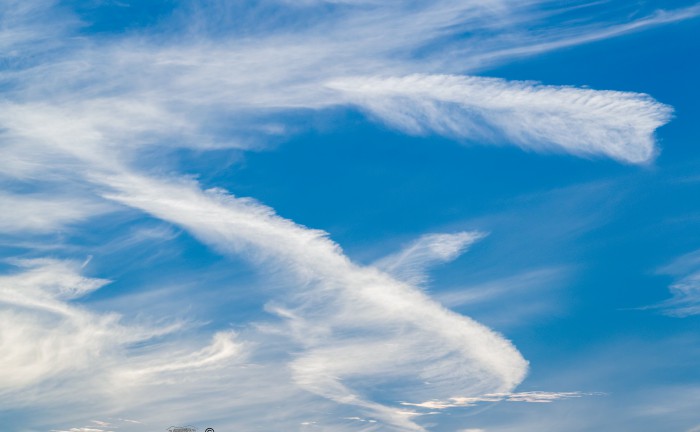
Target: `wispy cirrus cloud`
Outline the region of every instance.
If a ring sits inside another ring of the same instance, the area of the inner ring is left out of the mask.
[[[249,200],[241,200],[216,191],[202,192],[193,184],[165,182],[132,175],[104,180],[118,192],[110,198],[182,226],[204,241],[225,253],[245,254],[267,265],[280,266],[295,276],[294,290],[281,297],[271,311],[289,320],[291,333],[304,348],[304,352],[291,362],[294,382],[304,389],[337,402],[363,407],[395,427],[422,430],[394,408],[370,401],[369,396],[396,399],[400,393],[409,391],[416,395],[450,395],[461,389],[480,394],[489,389],[511,389],[521,381],[526,371],[526,363],[510,343],[494,332],[467,318],[445,310],[419,291],[372,268],[362,268],[350,262],[322,232],[306,229],[276,216],[270,209]],[[381,395],[370,393],[377,379],[387,383]]]
[[[655,154],[654,131],[669,120],[672,109],[643,94],[550,86],[485,78],[431,75],[415,75],[398,78],[384,78],[362,77],[330,82],[329,86],[346,94],[349,100],[391,125],[412,134],[434,133],[477,141],[515,144],[529,150],[540,151],[562,151],[582,156],[602,155],[628,163],[642,163],[650,160]]]
[[[424,284],[427,280],[427,270],[434,265],[451,261],[465,251],[474,243],[487,235],[480,232],[458,232],[456,233],[442,233],[426,234],[412,242],[400,251],[376,261],[373,265],[401,280],[414,285]]]
[[[78,274],[76,264],[50,260],[18,261],[27,270],[0,278],[0,310],[5,321],[12,322],[12,326],[4,326],[0,332],[0,344],[5,352],[3,359],[2,386],[6,407],[12,403],[8,398],[8,390],[19,390],[52,377],[89,367],[98,357],[101,351],[153,337],[162,331],[135,328],[128,330],[119,324],[116,315],[101,316],[71,304],[68,300],[80,297],[105,285],[108,281],[86,278]],[[15,402],[22,399],[14,395]],[[45,354],[37,357],[37,351]]]
[[[469,58],[468,62],[473,68],[478,69],[494,63],[498,64],[513,58],[526,57],[621,36],[651,28],[695,18],[700,14],[700,4],[691,4],[671,10],[661,8],[654,10],[646,15],[632,20],[607,22],[603,19],[596,22],[585,23],[580,26],[566,26],[544,32],[520,33],[521,41],[514,46],[502,47],[496,45],[482,53],[477,53]],[[585,9],[606,8],[606,2],[584,2],[574,5],[570,8],[563,7],[559,9],[555,8],[554,15],[567,12],[571,9]],[[609,10],[596,10],[601,18],[605,16]],[[466,48],[462,53],[467,54],[470,48]]]
[[[588,395],[595,395],[590,393],[576,392],[554,392],[532,391],[530,392],[502,393],[487,394],[479,397],[454,397],[444,401],[435,400],[417,403],[402,402],[402,405],[410,406],[435,410],[441,410],[449,408],[474,406],[480,403],[489,402],[499,402],[503,401],[512,402],[539,403],[550,403],[557,400],[582,397]]]
[[[318,109],[353,104],[410,133],[432,133],[518,145],[534,151],[562,151],[580,155],[603,155],[634,164],[649,161],[655,153],[653,131],[669,120],[669,108],[642,94],[559,87],[455,75],[473,69],[463,61],[514,43],[512,38],[501,38],[517,23],[538,17],[532,11],[538,3],[515,5],[504,2],[404,2],[342,5],[323,20],[312,20],[302,29],[286,24],[271,32],[264,21],[244,39],[224,25],[233,12],[216,3],[195,7],[189,21],[171,23],[181,29],[192,28],[193,36],[186,40],[160,32],[151,38],[143,35],[100,40],[99,47],[72,37],[62,57],[0,73],[8,99],[0,110],[7,156],[2,171],[19,177],[37,165],[37,151],[26,142],[44,143],[40,153],[52,155],[52,165],[70,165],[69,155],[79,147],[60,141],[68,136],[80,136],[82,141],[93,141],[98,153],[126,145],[132,152],[155,147],[242,148],[257,146],[281,127],[273,116],[283,110]],[[544,27],[537,35],[538,40],[562,38],[557,29]],[[599,33],[599,24],[595,27],[581,25],[570,28],[571,34]],[[266,7],[294,15],[296,6],[271,4]],[[690,19],[698,13],[694,8],[679,11],[677,19]],[[474,36],[461,39],[452,34],[468,27]],[[210,34],[196,30],[203,26],[218,26],[223,30]],[[424,49],[435,41],[450,40],[439,50]],[[231,123],[231,118],[246,118],[245,124]],[[455,51],[467,47],[473,51],[455,55]],[[79,146],[84,157],[89,150],[83,143]],[[249,10],[253,25],[259,17]],[[94,143],[99,136],[103,144]]]
[[[700,251],[695,251],[678,258],[670,264],[661,268],[658,272],[660,274],[673,276],[675,280],[670,284],[668,288],[672,296],[671,298],[655,305],[646,307],[645,309],[659,309],[669,315],[679,317],[686,317],[700,314]]]
[[[357,430],[357,424],[340,421],[351,412],[381,420],[363,426],[364,430],[421,430],[420,413],[398,403],[407,393],[419,400],[449,400],[459,393],[474,398],[512,394],[527,372],[527,362],[506,337],[437,303],[413,284],[424,282],[427,266],[453,259],[481,236],[475,232],[427,236],[375,267],[354,264],[324,232],[297,225],[250,198],[234,197],[221,190],[205,190],[171,164],[167,156],[178,150],[246,149],[263,147],[266,141],[292,130],[285,113],[356,105],[399,130],[513,144],[535,151],[558,151],[585,156],[600,155],[631,163],[645,163],[655,155],[654,130],[669,120],[670,109],[645,95],[542,85],[460,75],[516,57],[612,36],[643,27],[693,17],[698,12],[687,8],[662,21],[657,13],[636,24],[620,17],[604,25],[572,25],[565,30],[544,24],[536,11],[544,2],[466,1],[443,0],[407,2],[263,2],[260,8],[240,10],[223,2],[188,2],[156,27],[124,34],[90,35],[65,5],[32,1],[4,1],[0,47],[9,65],[0,71],[3,100],[0,104],[0,178],[4,184],[86,185],[74,195],[45,197],[35,190],[21,198],[5,193],[0,198],[19,211],[0,218],[0,227],[6,232],[28,230],[51,232],[104,211],[95,202],[130,208],[182,228],[225,257],[243,257],[254,266],[279,278],[265,308],[268,313],[239,332],[184,321],[162,326],[91,309],[79,300],[106,285],[106,281],[82,276],[78,265],[60,260],[22,261],[25,270],[0,278],[0,312],[11,325],[0,328],[0,346],[9,360],[1,372],[3,407],[20,409],[30,403],[62,412],[60,417],[32,422],[68,424],[101,413],[135,412],[146,430],[158,422],[211,417],[240,428],[320,426],[336,431]],[[88,414],[64,409],[88,394],[91,404]],[[537,32],[522,32],[523,23],[539,26]],[[48,27],[42,21],[50,15],[55,25]],[[234,411],[250,413],[236,418]]]
[[[0,213],[0,233],[38,233],[53,232],[73,223],[81,222],[89,218],[112,210],[107,203],[88,199],[82,196],[66,196],[44,193],[20,194],[0,193],[0,200],[10,211]]]
[[[93,410],[105,413],[114,408],[106,408],[113,394],[139,387],[152,380],[168,380],[168,376],[184,371],[218,369],[232,361],[237,364],[244,356],[244,349],[231,332],[218,332],[214,336],[211,344],[193,353],[185,352],[186,338],[176,335],[186,326],[183,322],[171,319],[169,323],[156,323],[132,318],[126,320],[114,313],[98,313],[77,302],[82,298],[105,286],[109,281],[81,276],[79,263],[48,259],[15,261],[20,271],[0,277],[0,316],[10,324],[0,328],[0,347],[3,351],[3,367],[0,373],[0,399],[5,410],[12,409],[21,410],[28,405],[48,409],[73,404],[76,397],[90,396],[89,404]],[[81,417],[84,413],[65,411],[58,417]],[[165,342],[174,338],[179,339],[177,351]],[[35,391],[41,391],[41,398],[36,398]],[[178,356],[177,362],[170,359],[173,354]],[[137,348],[144,345],[150,346],[148,350]]]

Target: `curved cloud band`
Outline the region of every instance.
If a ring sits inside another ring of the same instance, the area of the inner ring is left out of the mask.
[[[514,347],[500,335],[468,318],[445,309],[420,291],[373,268],[361,267],[349,261],[337,246],[321,232],[304,228],[277,216],[268,208],[249,200],[241,200],[217,191],[202,192],[193,184],[165,181],[134,175],[102,178],[105,183],[117,191],[110,198],[186,228],[203,241],[225,253],[245,253],[263,264],[283,267],[297,276],[292,292],[286,294],[286,304],[272,309],[280,316],[288,319],[298,342],[305,348],[292,363],[294,380],[303,388],[338,402],[362,406],[397,427],[422,430],[395,409],[369,400],[368,395],[392,401],[408,394],[417,400],[450,397],[464,393],[476,395],[511,391],[525,376],[528,365]],[[385,382],[386,393],[379,395],[368,392],[378,381]]]

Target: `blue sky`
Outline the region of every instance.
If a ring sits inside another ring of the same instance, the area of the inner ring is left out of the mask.
[[[0,204],[0,418],[7,430],[54,432],[155,431],[175,425],[242,431],[407,431],[502,432],[631,430],[700,432],[700,342],[697,331],[700,312],[700,149],[700,86],[700,4],[692,1],[325,0],[203,1],[0,1]]]

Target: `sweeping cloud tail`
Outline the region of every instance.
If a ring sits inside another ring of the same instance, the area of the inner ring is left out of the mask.
[[[476,141],[513,144],[532,151],[559,151],[581,156],[604,156],[628,163],[644,163],[650,161],[656,153],[654,130],[669,121],[672,109],[643,94],[614,91],[602,91],[489,78],[445,75],[412,75],[401,77],[356,77],[331,81],[328,86],[343,93],[348,100],[392,126],[411,134],[426,134],[433,133]]]
[[[485,237],[484,233],[475,231],[473,232],[441,233],[427,234],[422,236],[400,251],[385,257],[374,263],[375,266],[397,278],[413,285],[418,286],[427,282],[427,271],[431,266],[451,261],[469,248],[472,244]]]
[[[117,177],[105,176],[101,180],[115,191],[108,198],[144,211],[154,216],[186,228],[202,241],[225,253],[239,254],[244,252],[259,264],[282,268],[296,277],[291,290],[274,303],[270,310],[286,320],[303,351],[291,361],[294,382],[302,388],[340,403],[359,406],[396,427],[420,430],[401,410],[377,403],[371,400],[398,400],[408,394],[417,400],[450,397],[463,392],[476,395],[512,390],[525,376],[528,365],[512,344],[500,335],[468,318],[443,308],[417,289],[371,267],[362,267],[352,263],[324,233],[299,226],[274,214],[272,210],[251,200],[236,198],[217,190],[201,191],[195,183],[151,178],[130,174]],[[376,381],[385,382],[380,394],[376,394]]]

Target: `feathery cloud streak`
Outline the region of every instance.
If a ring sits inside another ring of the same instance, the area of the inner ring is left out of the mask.
[[[676,280],[668,287],[673,297],[649,308],[660,309],[669,315],[679,317],[685,317],[700,314],[700,251],[695,251],[679,258],[672,263],[660,269],[659,273],[673,276]]]
[[[335,244],[325,238],[324,233],[303,228],[277,216],[268,208],[249,200],[237,199],[217,191],[201,192],[193,184],[165,182],[133,175],[103,179],[119,193],[108,197],[143,210],[157,217],[185,227],[205,242],[226,253],[244,254],[269,265],[280,265],[295,274],[294,291],[286,294],[284,303],[270,310],[291,321],[294,335],[306,351],[291,363],[295,382],[305,389],[338,402],[361,406],[398,427],[421,430],[396,411],[364,398],[377,379],[386,382],[386,392],[381,399],[396,399],[400,393],[410,392],[412,396],[445,397],[461,390],[474,394],[513,389],[525,375],[526,363],[510,343],[480,324],[442,308],[419,291],[371,268],[362,268],[350,262]]]
[[[421,408],[442,410],[444,409],[458,407],[469,407],[484,402],[498,402],[502,401],[534,403],[550,403],[556,400],[581,397],[589,394],[578,392],[551,392],[534,391],[530,392],[504,393],[489,394],[479,397],[459,397],[451,398],[447,401],[440,401],[436,400],[419,403],[401,403],[404,405],[413,406]]]
[[[9,91],[0,122],[10,130],[28,121],[35,128],[38,121],[50,135],[71,133],[70,124],[91,125],[91,134],[109,137],[130,130],[129,136],[115,136],[122,144],[208,147],[248,147],[261,140],[250,141],[250,136],[267,137],[271,131],[285,131],[272,119],[280,110],[315,109],[348,104],[359,105],[391,125],[412,133],[436,133],[488,142],[512,143],[535,151],[562,151],[580,155],[599,154],[632,163],[646,162],[654,156],[653,131],[669,119],[670,109],[641,94],[558,87],[454,75],[471,70],[461,60],[479,52],[456,56],[451,49],[505,44],[497,35],[483,42],[486,35],[509,34],[508,24],[536,18],[526,4],[517,7],[503,2],[398,2],[342,5],[324,21],[314,21],[304,28],[282,26],[271,34],[255,27],[245,39],[224,29],[214,35],[199,35],[187,41],[165,35],[130,37],[99,41],[98,46],[68,38],[63,57],[0,73]],[[205,26],[219,10],[214,5],[195,15]],[[9,160],[7,169],[16,169],[27,162],[20,153]],[[450,33],[466,27],[476,36],[463,40]],[[439,50],[425,50],[432,42],[446,38],[452,41]],[[698,12],[693,8],[678,12],[678,19],[692,18]],[[246,118],[245,126],[223,127],[234,118]],[[538,38],[557,38],[555,29],[540,32]],[[586,33],[599,30],[584,26],[570,30]],[[190,21],[176,25],[200,27]],[[444,68],[444,60],[450,58],[453,65]]]
[[[471,77],[414,75],[405,77],[384,79],[363,77],[331,82],[329,86],[348,95],[348,99],[395,127],[413,134],[437,133],[442,135],[467,138],[473,141],[492,141],[510,143],[535,151],[557,150],[584,156],[601,155],[629,163],[644,163],[653,157],[655,149],[654,131],[669,120],[671,109],[646,95],[625,92],[599,91],[569,87],[546,86],[524,82],[509,82],[497,79]]]
[[[456,258],[475,242],[485,237],[485,233],[475,232],[460,232],[452,234],[426,234],[413,242],[401,251],[383,258],[374,263],[375,266],[399,279],[416,286],[427,282],[427,271],[430,266],[451,261]]]
[[[415,401],[511,392],[526,374],[527,363],[507,339],[482,325],[442,307],[417,288],[378,269],[353,264],[323,232],[299,226],[253,200],[233,197],[219,191],[203,191],[195,182],[152,173],[174,170],[162,156],[175,148],[249,148],[263,145],[270,136],[288,134],[283,113],[354,105],[409,133],[434,133],[515,144],[534,151],[562,151],[578,155],[602,155],[631,163],[647,162],[654,154],[653,130],[668,120],[670,109],[641,94],[587,90],[460,76],[478,69],[472,59],[493,57],[505,62],[514,26],[539,20],[533,11],[543,2],[489,2],[440,0],[407,2],[329,2],[305,2],[303,7],[287,2],[265,2],[263,6],[295,18],[277,28],[251,13],[252,21],[233,29],[222,3],[188,6],[197,12],[185,23],[175,15],[159,27],[129,34],[91,35],[59,4],[5,1],[0,32],[0,47],[7,64],[0,72],[3,100],[0,104],[0,179],[5,184],[84,186],[69,197],[53,197],[65,206],[51,218],[28,217],[20,212],[0,219],[2,231],[48,232],[106,211],[101,203],[108,199],[185,228],[204,243],[227,255],[242,255],[259,267],[290,276],[266,308],[280,320],[271,325],[252,323],[245,342],[225,328],[206,335],[204,347],[175,331],[194,324],[130,326],[113,314],[101,314],[71,303],[105,283],[80,276],[77,268],[54,262],[28,265],[29,271],[2,278],[2,312],[13,325],[2,329],[0,344],[11,359],[2,395],[5,407],[26,403],[38,388],[44,405],[71,402],[63,394],[79,394],[100,378],[114,384],[113,392],[128,394],[132,409],[148,401],[151,406],[187,406],[187,391],[195,390],[223,402],[232,382],[248,387],[240,390],[258,410],[268,407],[273,391],[305,401],[301,390],[317,395],[313,407],[328,401],[358,407],[397,429],[420,430],[413,413],[392,405],[410,393]],[[452,259],[479,236],[473,233],[423,238],[387,266],[417,283],[429,265]],[[286,351],[253,372],[238,370],[239,363],[276,333],[287,336]],[[573,27],[567,36],[552,27],[522,38],[524,47],[601,33],[600,26]],[[4,194],[0,198],[32,214],[56,208],[50,200]],[[161,394],[148,390],[182,382],[192,370],[202,375],[202,383]],[[98,411],[115,402],[99,391],[91,391]],[[234,401],[214,409],[203,400],[209,412],[223,417]],[[58,22],[48,31],[41,21],[55,12]],[[179,361],[171,362],[170,349],[183,345],[189,349],[177,349]],[[31,356],[39,347],[51,355],[38,359]],[[471,55],[455,57],[471,45]],[[70,362],[77,346],[82,357]]]

